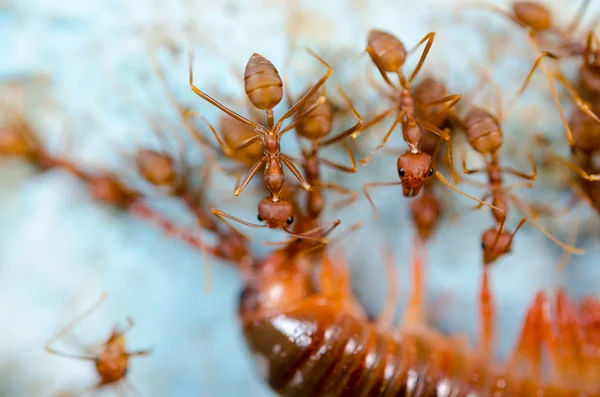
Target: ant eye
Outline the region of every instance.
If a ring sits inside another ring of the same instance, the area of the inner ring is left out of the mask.
[[[431,176],[433,174],[434,170],[433,168],[430,168],[428,174],[428,176]]]
[[[286,223],[289,225],[293,223],[294,218],[293,217],[289,217],[286,219]]]
[[[125,368],[123,371],[123,376],[126,376],[128,372],[128,368]]]
[[[481,244],[481,248],[484,249],[486,248],[485,242],[482,241]]]
[[[398,173],[400,177],[404,177],[405,175],[405,171],[404,167],[403,167],[399,169],[398,172]]]
[[[257,215],[257,218],[259,222],[262,222],[263,220],[261,216],[259,215],[261,214]]]

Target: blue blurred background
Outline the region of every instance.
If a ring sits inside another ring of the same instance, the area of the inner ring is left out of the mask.
[[[184,135],[176,113],[170,108],[153,75],[149,56],[159,46],[173,49],[157,53],[170,85],[182,102],[204,113],[215,124],[220,114],[188,90],[186,49],[194,49],[196,84],[243,112],[243,90],[238,77],[253,51],[266,56],[282,71],[288,51],[295,51],[290,73],[291,88],[295,95],[321,75],[323,69],[301,50],[289,48],[289,36],[315,50],[335,66],[329,92],[340,82],[346,89],[365,118],[384,105],[365,81],[366,71],[374,71],[363,51],[368,30],[374,26],[397,34],[409,48],[431,30],[438,32],[423,71],[446,80],[450,92],[466,92],[476,86],[481,68],[487,68],[502,88],[505,103],[513,95],[535,58],[526,45],[525,35],[498,15],[466,9],[461,1],[250,1],[156,0],[148,1],[0,0],[0,75],[2,97],[14,100],[31,118],[50,146],[60,151],[65,134],[76,136],[67,155],[95,169],[127,169],[126,154],[143,145],[160,145],[149,128],[147,114],[156,114],[171,124],[174,134]],[[49,396],[95,383],[95,370],[87,363],[51,356],[42,349],[45,342],[75,315],[91,305],[104,290],[110,293],[107,303],[75,331],[85,343],[98,343],[107,337],[112,326],[130,316],[137,322],[129,337],[130,349],[152,347],[152,355],[132,361],[129,377],[144,396],[271,396],[242,340],[236,311],[243,280],[231,266],[212,261],[211,294],[204,293],[204,265],[200,254],[141,221],[93,203],[80,182],[60,171],[38,174],[18,161],[0,160],[0,396]],[[564,286],[573,297],[599,293],[598,217],[583,204],[577,208],[581,231],[577,245],[588,250],[584,257],[574,257],[564,274],[555,267],[562,251],[529,225],[518,234],[513,252],[494,266],[491,275],[497,310],[498,358],[506,354],[519,331],[525,309],[536,291]],[[471,202],[448,191],[441,191],[448,206],[446,219],[428,246],[427,292],[429,302],[445,302],[432,314],[434,325],[445,332],[463,333],[475,341],[478,285],[481,272],[480,234],[492,221],[488,211],[466,212]],[[364,196],[355,206],[327,217],[339,217],[347,224],[362,219],[366,226],[343,243],[351,265],[355,293],[369,311],[375,314],[383,302],[385,281],[381,251],[387,245],[393,247],[400,273],[401,293],[399,317],[410,285],[408,269],[410,248],[414,234],[400,187],[377,190],[373,196],[384,217],[374,221]],[[531,148],[523,144],[532,133],[542,133],[558,142],[557,150],[567,153],[566,141],[543,76],[535,76],[531,90],[521,98],[505,123],[505,159],[521,169],[528,169],[526,155]],[[219,175],[211,186],[211,196],[221,208],[252,221],[258,196],[250,190],[235,200],[231,194],[235,180]],[[394,156],[382,154],[352,176],[326,173],[326,177],[358,190],[367,181],[396,181]],[[558,174],[542,174],[535,190],[527,193],[530,199],[550,204],[563,202],[569,197]],[[569,21],[579,5],[566,0],[551,1],[558,24]],[[542,222],[564,241],[573,216]],[[274,232],[252,233],[255,251],[265,253],[261,241],[284,237]],[[194,224],[189,215],[167,202],[164,207],[185,226]],[[188,138],[187,152],[200,164],[200,152]],[[361,144],[372,148],[382,134],[373,132]],[[586,22],[600,11],[599,2],[592,2]],[[285,151],[296,151],[293,138],[282,143]],[[401,135],[397,132],[389,145],[402,147]],[[521,214],[515,212],[508,225],[514,228]],[[468,161],[475,167],[480,159],[471,154]],[[572,74],[574,65],[565,63],[565,71]],[[407,66],[409,71],[416,61],[412,56]],[[508,9],[509,2],[495,2]],[[464,188],[480,196],[476,189]],[[481,95],[478,100],[492,102]]]

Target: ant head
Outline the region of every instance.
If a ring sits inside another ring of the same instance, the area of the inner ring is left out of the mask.
[[[368,46],[372,48],[373,52],[369,54],[374,63],[379,63],[379,64],[385,72],[397,72],[403,65],[407,56],[407,52],[402,42],[391,34],[380,30],[371,30],[368,35]]]
[[[276,228],[281,229],[292,224],[294,220],[295,211],[293,205],[288,201],[282,198],[276,201],[273,200],[272,197],[265,197],[258,203],[258,220],[265,223],[269,228]]]
[[[499,231],[495,226],[485,231],[482,237],[481,245],[483,253],[483,259],[484,265],[489,265],[494,262],[500,257],[510,252],[512,244],[513,237],[509,230],[504,229],[498,236]]]
[[[433,168],[431,168],[432,159],[428,153],[422,152],[414,153],[407,151],[398,158],[397,165],[398,173],[402,183],[404,197],[413,197],[418,195],[426,179],[433,174]]]
[[[517,1],[513,3],[513,12],[516,18],[528,27],[536,31],[544,31],[550,29],[552,26],[552,19],[550,11],[540,3],[529,1]]]
[[[269,110],[274,108],[280,102],[283,97],[283,84],[280,76],[277,70],[271,62],[255,52],[250,58],[246,66],[244,77],[244,81],[245,91],[249,99],[254,106],[261,110]]]
[[[141,149],[136,156],[136,161],[138,169],[146,181],[156,186],[166,186],[173,187],[177,182],[177,174],[175,168],[173,159],[168,155],[154,150],[146,149]]]
[[[420,198],[414,200],[410,203],[411,213],[419,238],[423,241],[428,240],[432,233],[436,228],[441,216],[441,207],[439,202],[432,194],[428,194],[426,189]]]

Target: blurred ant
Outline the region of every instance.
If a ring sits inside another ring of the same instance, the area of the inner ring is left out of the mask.
[[[95,365],[97,373],[100,379],[91,389],[100,389],[106,386],[111,386],[115,387],[122,382],[128,386],[133,387],[126,378],[129,367],[129,359],[136,357],[149,355],[152,350],[142,350],[131,352],[126,351],[126,333],[130,331],[134,325],[134,321],[127,317],[127,325],[124,329],[120,330],[115,326],[107,340],[102,345],[99,351],[95,353],[87,349],[86,355],[61,352],[51,347],[55,342],[70,332],[76,326],[101,306],[108,296],[105,292],[97,302],[78,317],[69,323],[47,342],[44,347],[47,352],[51,354],[72,359],[92,361]]]

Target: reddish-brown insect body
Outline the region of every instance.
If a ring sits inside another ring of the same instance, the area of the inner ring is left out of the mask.
[[[451,139],[448,134],[429,121],[417,117],[416,103],[412,91],[411,84],[420,70],[427,56],[432,45],[436,33],[430,32],[416,45],[426,44],[418,64],[412,74],[407,78],[402,70],[407,55],[407,51],[401,41],[389,33],[377,30],[371,30],[368,37],[367,51],[387,85],[393,89],[391,93],[387,92],[383,94],[392,102],[392,106],[366,124],[362,130],[354,133],[350,136],[354,139],[369,127],[380,122],[395,111],[396,115],[394,121],[381,142],[361,163],[366,164],[372,159],[376,152],[384,146],[397,125],[401,125],[404,140],[410,149],[398,159],[398,171],[403,170],[399,183],[370,183],[363,186],[363,191],[372,204],[367,188],[375,186],[386,186],[402,184],[404,197],[412,197],[417,196],[427,178],[433,174],[431,166],[431,156],[422,152],[421,146],[426,130],[431,131],[445,140]],[[460,99],[461,95],[451,95],[436,99],[432,102],[419,104],[421,114],[431,107],[441,105],[448,109],[455,105]],[[387,73],[397,73],[400,87],[395,86],[388,77]]]
[[[427,241],[438,227],[442,213],[442,206],[434,191],[434,184],[428,183],[425,186],[421,195],[415,199],[411,201],[410,206],[412,219],[419,237],[423,241]]]
[[[234,147],[256,135],[255,130],[251,127],[236,120],[228,116],[222,115],[219,123],[224,142],[230,147]],[[263,155],[263,148],[260,142],[257,141],[242,149],[234,151],[230,154],[234,159],[247,166],[250,166],[261,159]]]
[[[287,200],[282,198],[274,202],[270,197],[265,197],[258,203],[258,217],[259,221],[264,222],[270,228],[283,228],[287,225],[291,225],[294,220],[294,209],[292,204]]]
[[[90,176],[87,182],[90,190],[95,199],[106,204],[122,209],[127,209],[131,204],[137,200],[138,195],[120,182],[115,177],[108,175],[99,175],[95,176]]]
[[[432,175],[434,171],[431,167],[432,160],[430,154],[423,152],[414,153],[410,152],[406,152],[399,157],[397,161],[397,170],[402,183],[403,193],[405,197],[413,197],[418,195],[423,185],[423,181],[427,178]]]
[[[515,17],[524,24],[535,31],[544,31],[550,29],[553,25],[550,11],[544,6],[538,2],[524,1],[515,1],[512,6]]]
[[[136,156],[136,162],[138,169],[144,178],[150,183],[159,187],[168,187],[176,190],[179,182],[179,178],[176,171],[174,161],[172,157],[164,153],[158,151],[147,149],[141,149]]]
[[[108,295],[104,293],[97,302],[77,318],[73,320],[47,342],[44,348],[48,353],[68,358],[81,360],[94,361],[99,380],[93,388],[97,389],[115,384],[125,379],[129,366],[129,358],[139,356],[145,356],[149,354],[150,350],[143,350],[132,352],[126,351],[126,341],[125,334],[135,325],[131,319],[127,319],[127,327],[123,330],[119,330],[115,327],[108,338],[102,345],[97,354],[93,355],[89,353],[85,355],[66,353],[54,349],[52,345],[61,338],[69,333],[75,326],[81,322],[102,304]]]
[[[468,112],[465,117],[463,122],[467,138],[474,150],[483,155],[494,155],[503,146],[503,135],[500,123],[498,118],[485,109],[477,107],[473,107]]]
[[[262,56],[255,52],[250,58],[246,66],[244,77],[244,86],[247,96],[255,107],[262,110],[271,110],[280,102],[283,97],[283,83],[277,70],[272,63]]]
[[[367,41],[369,45],[373,50],[369,54],[374,62],[379,61],[382,68],[385,72],[396,72],[404,65],[407,53],[403,43],[394,36],[386,32],[378,30],[370,30]]]
[[[325,102],[319,105],[309,114],[298,121],[296,125],[296,130],[299,135],[311,141],[315,141],[325,137],[331,132],[333,125],[334,107],[330,100],[326,100]],[[315,104],[319,98],[319,95],[315,94],[299,109],[299,114],[306,112],[309,108]]]

